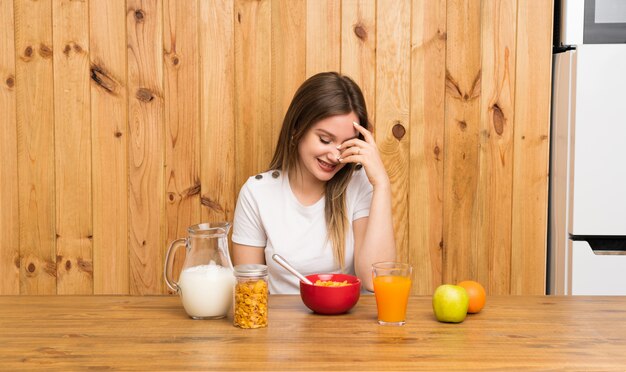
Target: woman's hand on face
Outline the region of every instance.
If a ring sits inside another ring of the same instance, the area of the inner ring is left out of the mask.
[[[389,179],[372,134],[366,129],[357,123],[353,123],[356,130],[363,135],[364,140],[356,138],[351,139],[336,147],[340,150],[340,156],[338,160],[342,163],[361,163],[365,169],[369,181],[374,187],[379,186],[384,186],[389,184]]]

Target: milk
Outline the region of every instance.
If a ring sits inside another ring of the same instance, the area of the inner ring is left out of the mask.
[[[224,317],[230,309],[232,303],[234,286],[236,282],[235,278],[231,269],[223,267],[212,262],[208,265],[201,265],[188,268],[183,270],[180,275],[178,284],[181,289],[181,296],[184,308],[188,315],[194,318],[213,318]]]

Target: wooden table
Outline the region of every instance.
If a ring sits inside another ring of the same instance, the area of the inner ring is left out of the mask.
[[[314,315],[304,306],[298,296],[270,296],[269,328],[245,330],[232,327],[232,318],[198,321],[187,318],[178,298],[173,296],[141,297],[119,296],[0,296],[0,365],[2,370],[81,369],[184,370],[364,370],[509,369],[626,370],[626,297],[577,297],[515,296],[489,297],[482,313],[469,316],[462,324],[439,323],[433,317],[430,297],[410,298],[407,324],[402,327],[379,326],[376,321],[375,299],[371,296],[362,296],[356,307],[348,314],[337,316]]]

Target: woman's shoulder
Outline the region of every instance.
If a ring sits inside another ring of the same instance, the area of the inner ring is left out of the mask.
[[[364,196],[371,194],[373,187],[370,182],[364,169],[363,168],[355,170],[346,189],[348,200],[354,200],[359,199]]]
[[[247,189],[251,191],[266,191],[274,189],[280,186],[283,178],[282,175],[282,171],[276,170],[269,170],[249,177],[242,189]]]
[[[361,188],[364,187],[371,187],[369,180],[365,171],[363,168],[359,168],[353,172],[349,185],[349,187]]]

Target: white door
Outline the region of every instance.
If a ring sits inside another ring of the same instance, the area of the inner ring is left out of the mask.
[[[575,54],[576,62],[575,94],[573,98],[573,147],[573,165],[570,207],[569,232],[574,235],[626,235],[626,44],[579,45]]]
[[[570,241],[572,254],[572,295],[626,295],[626,255],[620,254],[595,254],[594,252],[586,241]]]

